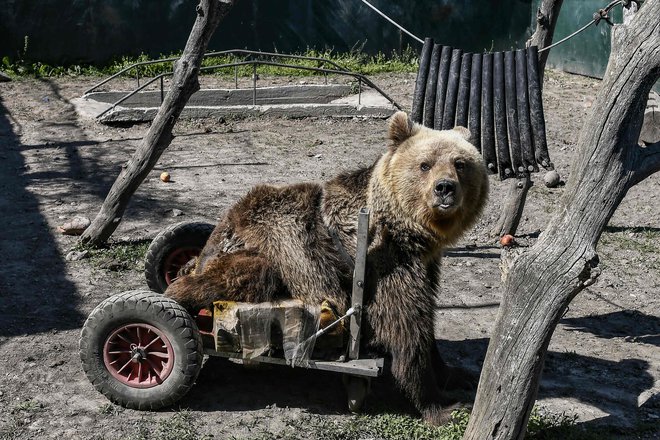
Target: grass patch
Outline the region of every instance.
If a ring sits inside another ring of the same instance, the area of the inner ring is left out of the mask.
[[[644,265],[654,270],[660,270],[660,232],[657,228],[643,227],[627,227],[607,226],[603,232],[600,239],[599,245],[606,245],[611,249],[603,253],[609,257],[616,257],[617,250],[635,251],[643,256]]]
[[[129,440],[204,440],[210,437],[200,435],[198,431],[196,419],[188,410],[182,410],[175,413],[167,419],[160,420],[153,426],[148,426],[146,421],[142,419],[133,427],[131,427],[130,435],[126,438]]]
[[[39,412],[43,410],[43,404],[39,402],[35,401],[31,399],[28,399],[17,404],[12,408],[11,413],[25,412],[30,413]]]
[[[87,76],[107,76],[112,75],[135,63],[152,60],[143,54],[137,57],[125,56],[116,59],[104,65],[79,64],[71,65],[51,65],[40,62],[27,62],[23,54],[16,59],[6,56],[1,59],[0,69],[13,78],[43,78]],[[346,53],[336,53],[332,50],[318,51],[310,49],[298,55],[328,59],[351,71],[367,75],[391,72],[416,72],[418,67],[417,53],[409,47],[401,53],[368,55],[359,50]],[[259,75],[280,76],[301,76],[324,75],[317,72],[272,66],[260,66],[257,70]],[[160,63],[140,67],[140,77],[151,77],[172,71],[172,62],[164,61]],[[246,57],[230,56],[206,57],[201,65],[208,66],[246,61]],[[275,59],[273,61],[305,67],[325,67],[331,69],[336,68],[329,64],[324,65],[314,60]],[[250,77],[253,73],[252,66],[240,66],[237,73],[241,77]],[[212,71],[215,75],[233,77],[234,73],[233,67]],[[181,56],[179,53],[164,54],[155,59],[161,60]],[[135,77],[136,70],[126,72],[125,77]],[[28,50],[26,45],[24,53]]]
[[[89,259],[91,265],[96,268],[119,272],[133,269],[139,271],[144,270],[144,259],[148,248],[150,244],[150,240],[135,240],[135,241],[113,242],[101,248],[86,247],[81,245],[76,249],[87,253],[85,258]]]
[[[286,420],[287,431],[274,434],[268,433],[260,433],[250,437],[266,440],[274,439],[297,440],[357,440],[367,438],[377,440],[461,440],[469,420],[469,411],[464,409],[453,412],[450,423],[439,427],[432,426],[415,417],[402,414],[382,414],[354,416],[343,420],[331,420],[310,414],[294,420]],[[548,414],[534,407],[528,425],[526,439],[543,440],[560,439],[564,440],[602,438],[602,434],[591,437],[576,426],[577,417],[564,414]],[[238,440],[243,437],[234,437]]]

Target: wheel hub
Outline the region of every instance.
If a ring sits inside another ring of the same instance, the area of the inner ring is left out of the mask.
[[[163,383],[172,371],[174,363],[174,353],[171,343],[165,334],[155,327],[145,323],[134,323],[120,326],[110,333],[106,340],[103,350],[103,358],[105,367],[112,376],[124,385],[136,388],[149,388]]]

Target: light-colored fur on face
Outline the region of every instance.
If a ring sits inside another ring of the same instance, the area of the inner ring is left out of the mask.
[[[375,172],[378,176],[378,180],[394,195],[399,206],[398,212],[407,213],[411,221],[421,225],[434,235],[443,247],[459,238],[463,232],[474,224],[481,212],[488,194],[488,183],[487,172],[482,159],[476,148],[468,142],[469,132],[465,127],[457,127],[451,130],[437,131],[411,122],[405,113],[399,111],[391,118],[389,126],[389,138],[391,142],[389,150],[378,163]],[[451,182],[455,188],[451,196],[445,197],[439,196],[434,190],[439,182]]]

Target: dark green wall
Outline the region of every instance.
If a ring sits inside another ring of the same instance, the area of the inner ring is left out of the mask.
[[[119,56],[146,54],[153,57],[182,50],[195,17],[195,0],[0,0],[0,57],[19,58],[26,34],[29,39],[26,60],[56,64],[81,63],[104,63]],[[404,35],[358,0],[238,0],[237,4],[220,26],[210,45],[213,50],[241,48],[298,52],[311,48],[345,51],[360,47],[368,53],[390,52],[409,45],[418,50],[418,43]],[[440,42],[470,51],[503,50],[522,46],[531,33],[539,0],[370,0],[379,8],[420,37],[431,36]],[[551,51],[549,66],[592,76],[601,76],[604,72],[610,49],[610,29],[604,22]],[[574,31],[588,21],[594,12],[605,4],[606,0],[565,0],[555,34],[555,41]],[[621,22],[621,7],[616,7],[614,16],[616,21]]]
[[[152,56],[182,50],[194,19],[196,0],[0,0],[0,56],[17,57],[23,46],[24,35],[29,37],[27,60],[59,64],[84,62],[103,63],[114,57],[144,53]],[[409,44],[417,49],[417,43],[405,35],[401,40],[399,31],[357,0],[240,0],[219,28],[211,43],[210,49],[245,48],[297,53],[311,47],[344,51],[360,46],[368,53],[391,52]],[[527,36],[532,0],[404,0],[398,1],[372,0],[375,5],[421,37],[432,36],[444,43],[475,51],[507,48],[519,45]]]
[[[548,61],[548,66],[571,72],[600,77],[604,74],[610,51],[610,26],[602,20],[597,26],[593,25],[586,30],[571,39],[552,49]],[[554,36],[555,42],[575,31],[592,19],[594,12],[605,6],[608,1],[600,0],[564,0]],[[622,23],[622,16],[621,7],[615,7],[612,12],[612,22]],[[532,11],[535,20],[536,6]],[[541,0],[535,0],[536,5],[540,4]]]

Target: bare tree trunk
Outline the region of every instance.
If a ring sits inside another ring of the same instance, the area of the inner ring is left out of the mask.
[[[647,0],[629,24],[615,26],[612,35],[612,51],[605,76],[591,113],[581,131],[578,142],[578,154],[573,162],[571,177],[560,207],[536,244],[527,251],[513,255],[511,250],[503,265],[504,294],[485,360],[474,407],[464,439],[523,439],[525,427],[535,400],[547,347],[558,321],[575,295],[595,281],[600,272],[595,248],[603,230],[629,188],[660,169],[660,142],[642,148],[636,143],[641,129],[643,111],[649,91],[660,74],[660,0]]]
[[[506,201],[503,208],[499,219],[492,231],[492,235],[497,236],[502,236],[506,234],[515,235],[523,212],[528,191],[532,184],[531,177],[528,175],[523,178],[518,178],[511,180],[506,197]],[[562,4],[564,0],[543,0],[537,11],[537,26],[534,33],[527,42],[527,46],[531,46],[535,45],[540,49],[549,46],[552,42],[555,28]],[[543,84],[544,71],[547,60],[549,54],[549,50],[539,52],[539,73],[541,88]]]
[[[80,238],[82,242],[96,247],[105,242],[118,226],[131,197],[155,165],[162,154],[172,141],[172,130],[191,95],[199,89],[198,72],[209,41],[222,18],[227,14],[233,5],[234,0],[200,0],[197,9],[197,16],[181,58],[176,61],[171,86],[148,132],[127,164],[122,170],[113,185],[96,217]]]
[[[535,45],[540,49],[547,47],[552,43],[554,32],[558,18],[563,2],[563,0],[543,0],[537,11],[537,26],[534,33],[527,42],[527,46],[531,46]],[[540,82],[542,87],[543,81],[544,70],[549,54],[549,50],[539,53],[539,68]]]

